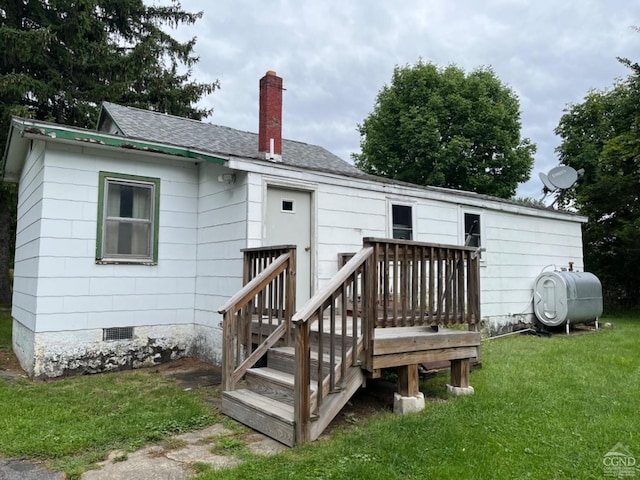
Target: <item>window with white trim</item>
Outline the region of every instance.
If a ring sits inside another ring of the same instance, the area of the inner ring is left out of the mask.
[[[465,239],[465,244],[472,247],[481,248],[481,232],[480,215],[471,213],[464,213]]]
[[[118,174],[114,173],[100,172],[98,222],[96,260],[100,262],[141,263],[157,263],[159,204],[159,193],[160,179]]]
[[[407,205],[392,204],[392,235],[394,239],[412,240],[413,236],[412,231],[412,207]]]

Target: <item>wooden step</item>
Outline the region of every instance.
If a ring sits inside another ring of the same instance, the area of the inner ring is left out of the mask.
[[[295,348],[283,346],[269,349],[267,356],[267,366],[274,369],[291,374],[294,374],[295,364]],[[310,353],[311,376],[313,380],[317,380],[318,360],[318,352],[312,349]],[[330,355],[325,353],[322,357],[323,365],[323,371],[326,375],[328,372],[328,366],[330,363]],[[336,363],[340,363],[339,355],[340,354],[336,353]]]
[[[294,411],[293,406],[278,401],[247,389],[239,389],[237,390],[223,392],[221,410],[224,414],[288,446],[293,446],[295,442]]]
[[[267,364],[270,369],[281,371],[293,375],[295,367],[295,349],[292,347],[277,347],[269,350]],[[312,394],[311,399],[312,411],[315,409],[317,400],[318,360],[318,352],[311,350],[310,355],[311,359],[310,364],[310,372],[312,383]],[[332,391],[329,373],[330,355],[322,354],[323,369],[322,398],[327,397]],[[339,389],[344,388],[341,381],[342,374],[341,361],[337,356],[334,371],[334,377],[335,387]],[[347,355],[347,365],[351,364],[351,350]]]
[[[294,391],[294,376],[293,374],[267,367],[249,369],[246,373],[245,378],[246,384],[248,389],[266,396],[272,399],[291,405],[294,403],[293,397]],[[315,407],[315,393],[317,382],[312,382],[310,386],[312,410]]]

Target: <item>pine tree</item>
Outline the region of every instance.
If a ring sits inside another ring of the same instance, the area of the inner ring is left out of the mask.
[[[168,5],[145,5],[142,0],[6,0],[0,3],[0,148],[3,152],[11,117],[15,115],[81,127],[95,128],[100,102],[107,101],[197,119],[211,115],[211,110],[199,108],[195,105],[202,97],[215,91],[219,83],[200,83],[193,81],[191,68],[198,60],[193,51],[196,39],[181,43],[166,31],[183,24],[192,25],[202,16],[202,12],[194,13],[185,12],[177,0]],[[15,188],[0,183],[0,245],[9,246],[12,233],[11,225],[5,223],[15,218]],[[0,248],[0,304],[8,304],[9,296],[7,248]]]

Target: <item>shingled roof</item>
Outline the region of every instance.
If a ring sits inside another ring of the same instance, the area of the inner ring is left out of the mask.
[[[117,133],[124,136],[150,141],[159,142],[202,151],[214,154],[266,161],[258,151],[258,135],[254,133],[142,109],[103,102],[98,129],[102,131],[108,130],[108,118],[112,123],[111,133]],[[311,170],[328,172],[349,176],[362,176],[362,172],[347,162],[322,147],[301,142],[283,139],[282,154],[282,164]]]

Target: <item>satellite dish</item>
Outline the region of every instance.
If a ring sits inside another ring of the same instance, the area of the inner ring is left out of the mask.
[[[571,188],[584,173],[583,168],[577,171],[571,167],[563,165],[561,165],[551,169],[547,174],[540,172],[539,176],[544,186],[543,191],[544,195],[540,201],[544,200],[547,195],[558,190],[565,190]],[[551,208],[555,202],[555,201],[551,204]]]
[[[539,176],[544,186],[545,191],[554,191],[556,188],[556,186],[550,183],[549,179],[547,175],[547,174],[541,172],[540,171]]]
[[[572,187],[578,179],[578,174],[576,170],[568,166],[561,165],[551,169],[546,176],[547,176],[548,182],[556,188],[564,190]],[[542,181],[547,186],[544,180]]]

